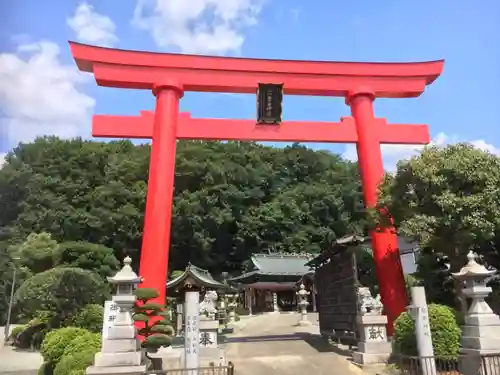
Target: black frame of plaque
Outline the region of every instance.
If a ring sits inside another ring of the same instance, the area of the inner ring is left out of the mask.
[[[282,120],[283,84],[267,83],[258,83],[257,94],[257,123],[262,125],[266,124],[277,125],[281,124]]]

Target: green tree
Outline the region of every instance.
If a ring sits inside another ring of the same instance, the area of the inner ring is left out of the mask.
[[[30,233],[27,238],[18,248],[16,254],[20,259],[22,264],[30,270],[34,274],[42,272],[52,268],[55,266],[59,250],[59,246],[57,241],[53,240],[49,233],[42,232],[42,233]]]
[[[102,245],[94,244],[82,241],[75,241],[73,242],[65,242],[59,245],[59,249],[57,259],[57,264],[67,267],[79,268],[92,271],[99,275],[104,279],[108,276],[113,276],[119,268],[119,263],[114,254],[113,249],[106,247]]]
[[[51,318],[50,326],[55,327],[70,318],[78,311],[88,304],[103,304],[108,294],[108,287],[98,275],[86,270],[75,268],[67,268],[59,267],[35,275],[25,281],[16,292],[15,296],[16,310],[22,316],[29,318],[36,317],[38,313],[43,312],[47,313]]]
[[[353,231],[365,231],[364,214],[359,204],[361,197],[360,182],[356,164],[344,161],[339,156],[323,151],[314,151],[298,145],[281,148],[268,147],[252,142],[215,142],[183,141],[178,144],[176,166],[171,249],[171,269],[184,269],[189,260],[215,273],[239,270],[252,253],[271,250],[282,251],[318,251],[335,238]],[[76,139],[67,141],[47,136],[28,144],[21,144],[13,150],[0,174],[0,203],[5,209],[0,212],[0,237],[17,244],[21,242],[31,233],[47,232],[59,243],[81,241],[112,248],[117,259],[130,255],[137,266],[142,238],[150,147],[146,145],[137,146],[127,141],[103,143]]]
[[[457,144],[444,148],[428,147],[418,156],[398,164],[395,175],[388,175],[381,187],[380,205],[388,208],[402,234],[419,241],[421,248],[429,248],[435,255],[435,259],[440,259],[449,263],[451,272],[457,272],[466,262],[466,255],[470,250],[481,251],[493,240],[500,227],[500,158],[490,153],[478,149],[468,144]],[[455,288],[458,294],[461,308],[465,310],[465,301],[460,295],[461,286],[457,282]]]

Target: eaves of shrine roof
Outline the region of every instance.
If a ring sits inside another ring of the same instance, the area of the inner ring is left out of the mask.
[[[237,282],[246,279],[250,278],[253,276],[295,276],[299,278],[303,276],[305,273],[309,272],[310,269],[311,268],[307,267],[305,272],[285,272],[287,271],[279,272],[265,272],[258,270],[251,271],[238,276],[232,278],[227,281],[233,282]]]
[[[327,249],[312,259],[307,264],[308,267],[314,267],[322,263],[328,259],[331,254],[340,252],[346,249],[361,246],[372,252],[372,241],[370,237],[354,235],[349,235],[337,239],[332,245],[330,249]],[[397,236],[398,240],[398,247],[400,254],[406,254],[413,253],[418,250],[418,243],[410,241],[410,240],[402,236]]]
[[[210,273],[206,270],[193,265],[189,263],[188,265],[182,274],[176,278],[170,281],[166,284],[167,289],[174,288],[179,286],[183,286],[184,281],[189,278],[198,283],[200,287],[204,287],[213,289],[224,290],[228,290],[232,289],[230,286],[214,279]]]

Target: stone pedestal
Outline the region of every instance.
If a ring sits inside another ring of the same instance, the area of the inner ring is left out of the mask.
[[[205,348],[218,348],[218,330],[219,324],[217,320],[201,319],[199,327],[199,340],[200,350],[203,350]]]
[[[162,370],[167,370],[178,369],[182,368],[183,360],[182,362],[183,354],[183,349],[175,349],[171,347],[166,348],[162,347],[155,353],[151,353],[148,355],[152,358],[156,358],[161,359],[162,365]]]
[[[357,320],[361,336],[358,345],[358,351],[354,352],[352,356],[355,363],[363,365],[386,363],[392,351],[391,343],[388,341],[386,327],[388,321],[386,316],[382,315],[358,315]]]

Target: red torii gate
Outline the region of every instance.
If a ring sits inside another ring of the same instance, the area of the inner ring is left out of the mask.
[[[157,288],[161,294],[159,302],[164,302],[169,250],[176,147],[176,139],[280,141],[305,142],[356,143],[365,205],[373,208],[377,200],[377,188],[384,174],[380,144],[429,144],[429,133],[426,125],[389,124],[383,119],[374,117],[373,102],[375,98],[403,98],[418,97],[442,72],[444,61],[409,63],[365,63],[268,60],[157,53],[110,49],[70,42],[71,51],[80,70],[93,73],[99,86],[152,90],[157,99],[155,112],[143,111],[138,117],[95,115],[93,119],[93,135],[97,137],[152,138],[152,144],[144,229],[139,274],[144,277],[143,287]],[[255,93],[259,82],[283,83],[285,95],[341,96],[346,98],[346,104],[350,106],[352,117],[343,117],[340,123],[318,122],[286,121],[279,125],[258,125],[255,120],[203,119],[191,118],[189,113],[179,113],[179,101],[185,91],[240,93]],[[373,251],[382,298],[390,323],[406,308],[407,300],[396,235],[391,227],[372,232]]]

